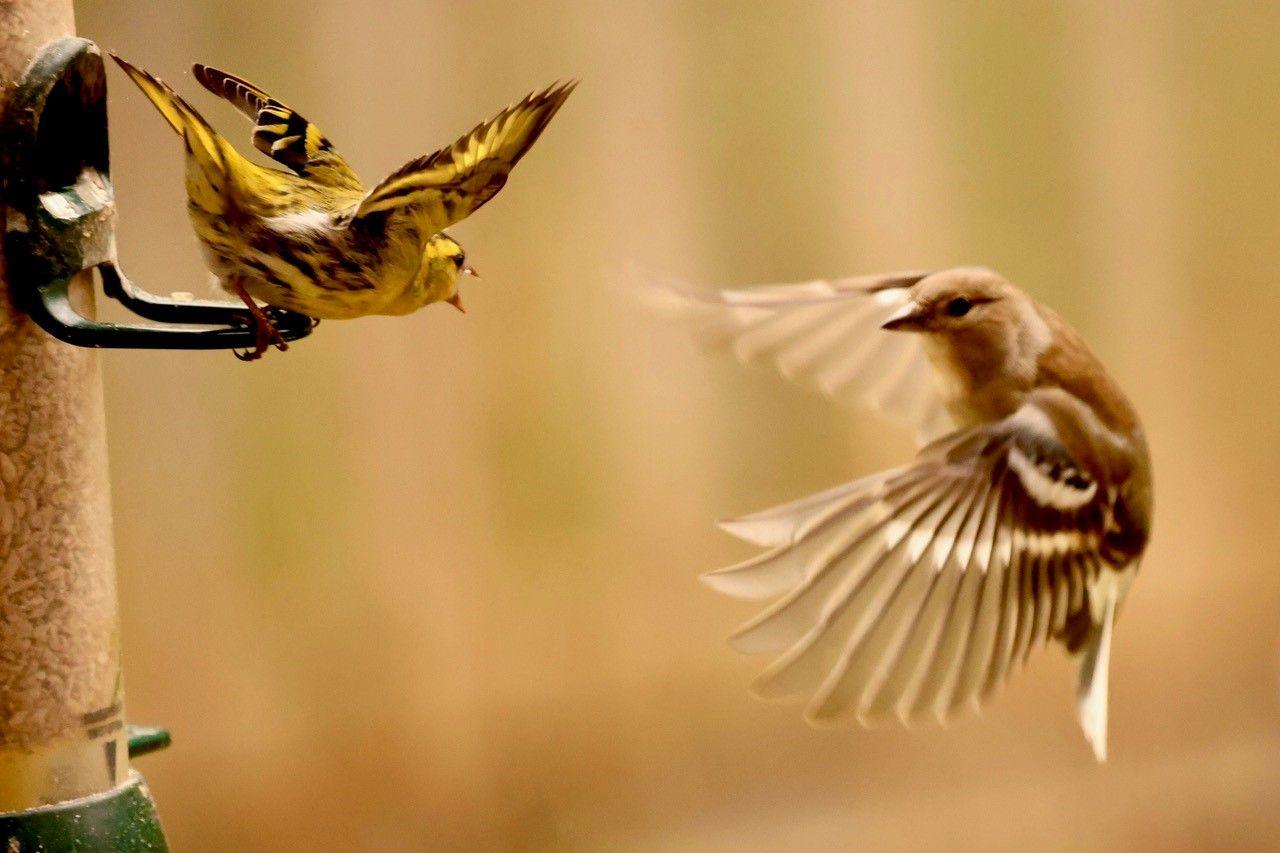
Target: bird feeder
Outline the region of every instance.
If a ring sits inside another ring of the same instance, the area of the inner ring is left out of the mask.
[[[4,260],[0,272],[0,340],[0,849],[9,853],[64,850],[154,851],[168,849],[150,795],[129,759],[169,744],[164,730],[125,725],[100,382],[94,353],[65,346],[201,349],[252,348],[255,338],[242,309],[220,303],[162,299],[133,286],[120,271],[116,256],[114,197],[110,180],[103,62],[97,47],[85,39],[60,38],[33,52],[38,40],[70,29],[70,4],[13,2],[6,24],[14,30],[0,46],[0,73],[15,78],[25,57],[36,56],[9,92],[0,124],[0,150],[3,154]],[[98,322],[83,286],[96,270],[106,295],[151,324]],[[288,341],[310,333],[310,318],[278,311],[272,318]]]
[[[90,40],[65,37],[49,44],[38,54],[10,100],[3,129],[7,163],[4,202],[8,209],[4,250],[15,304],[53,337],[75,346],[164,349],[253,349],[256,339],[245,309],[223,302],[164,298],[136,287],[122,274],[116,254],[114,193],[110,177],[106,108],[106,81],[101,53]],[[73,302],[70,284],[83,271],[94,271],[101,277],[103,293],[149,324],[101,322],[85,316]],[[309,335],[316,321],[304,315],[272,307],[264,309],[286,342]]]

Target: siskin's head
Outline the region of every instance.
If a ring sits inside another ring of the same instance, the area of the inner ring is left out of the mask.
[[[465,250],[447,234],[441,233],[433,237],[428,247],[429,280],[434,283],[441,293],[439,299],[452,305],[460,311],[465,311],[462,305],[458,288],[460,275],[476,276],[475,270],[467,264]]]

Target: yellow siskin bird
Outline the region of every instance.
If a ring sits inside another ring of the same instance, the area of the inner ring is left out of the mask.
[[[254,85],[229,73],[199,64],[192,66],[197,81],[254,121],[253,145],[288,170],[259,166],[244,157],[174,90],[155,76],[112,56],[182,138],[186,149],[188,209],[208,264],[224,288],[247,304],[258,337],[255,350],[238,356],[247,360],[259,358],[271,346],[288,348],[259,302],[322,319],[346,319],[369,315],[404,315],[441,300],[463,310],[458,291],[459,274],[475,275],[461,246],[444,231],[497,195],[517,162],[535,142],[575,87],[576,80],[528,95],[448,146],[410,161],[367,191],[353,170],[316,126]]]

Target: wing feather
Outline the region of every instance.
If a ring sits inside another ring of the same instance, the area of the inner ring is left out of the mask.
[[[776,596],[798,587],[808,577],[824,551],[830,548],[830,538],[821,534],[822,527],[842,525],[835,535],[851,535],[848,529],[866,523],[867,517],[853,517],[854,510],[876,499],[876,494],[856,493],[834,499],[813,514],[805,524],[805,532],[793,543],[789,537],[762,554],[738,564],[703,575],[703,580],[714,589],[736,597],[757,599]]]
[[[1105,500],[1099,489],[1079,480],[1086,464],[1061,464],[1071,457],[1051,433],[1049,419],[1014,415],[1006,420],[954,433],[924,448],[913,464],[727,524],[732,532],[773,547],[757,558],[711,575],[707,582],[733,594],[780,597],[736,632],[732,642],[741,652],[777,654],[756,680],[754,687],[762,697],[807,696],[806,716],[812,723],[875,722],[895,715],[906,723],[930,714],[944,723],[963,709],[981,709],[1036,646],[1061,635],[1079,608],[1091,605],[1086,567],[1100,565],[1098,529],[1107,515],[1089,502]]]
[[[943,553],[939,574],[941,579],[927,605],[918,618],[912,642],[903,656],[910,663],[903,667],[902,686],[896,701],[898,718],[906,724],[926,713],[947,666],[943,661],[947,653],[947,635],[961,584],[966,576],[965,564],[972,549],[972,542],[991,490],[989,482],[979,481],[971,502],[953,540]]]
[[[869,722],[868,704],[890,672],[898,652],[914,625],[914,621],[938,575],[936,571],[913,571],[924,554],[932,551],[940,533],[962,505],[967,491],[963,482],[956,480],[912,530],[904,550],[901,543],[888,579],[894,586],[870,613],[863,634],[851,636],[838,663],[811,702],[808,712],[811,719],[834,720],[853,718],[863,722]]]
[[[802,532],[844,498],[854,495],[867,496],[873,487],[899,472],[893,471],[886,474],[877,474],[775,507],[735,519],[721,521],[718,526],[723,530],[750,543],[766,547],[786,545],[801,537]],[[712,577],[720,572],[711,572]]]
[[[974,596],[982,575],[977,566],[977,555],[998,502],[999,492],[994,482],[990,482],[981,501],[962,530],[955,554],[954,570],[960,578],[954,596],[940,617],[937,647],[912,705],[908,719],[917,719],[928,714],[945,723],[947,715],[941,710],[958,677],[967,635]]]
[[[357,175],[317,126],[295,111],[245,79],[222,70],[201,64],[191,67],[196,80],[210,92],[226,100],[255,123],[251,141],[257,149],[302,177],[310,178],[332,190],[360,193],[363,189]]]
[[[867,541],[856,558],[862,562],[855,571],[832,573],[838,584],[834,593],[825,599],[818,621],[773,666],[766,668],[756,683],[757,692],[765,696],[786,696],[802,691],[822,690],[821,685],[840,669],[846,647],[857,645],[884,604],[885,599],[909,565],[907,557],[911,535],[925,518],[936,512],[943,496],[920,490],[912,497],[910,507],[895,515],[890,521],[906,525],[895,530],[884,524]],[[812,719],[820,719],[820,710],[812,704],[809,713]]]
[[[909,525],[921,511],[920,503],[928,497],[928,484],[917,478],[895,488],[887,494],[885,499],[871,504],[868,510],[832,526],[827,535],[820,537],[816,559],[799,585],[737,631],[731,639],[736,648],[745,652],[777,651],[790,647],[812,630],[821,633],[836,613],[830,602],[846,595],[857,586],[890,544],[886,528],[892,522]]]
[[[901,721],[907,722],[918,712],[916,701],[934,661],[956,587],[963,575],[962,567],[957,560],[957,546],[963,538],[972,534],[976,518],[980,515],[991,486],[988,480],[979,480],[971,486],[963,512],[955,516],[953,528],[941,534],[934,558],[937,568],[929,597],[917,615],[910,639],[900,653],[900,659],[894,664],[894,672],[885,683],[871,709],[873,716],[886,715],[892,709]]]
[[[990,698],[1004,682],[1011,670],[1012,651],[1020,609],[1019,595],[1021,574],[1030,556],[1026,549],[1026,538],[1023,530],[1015,525],[1010,532],[1012,549],[1010,562],[1003,573],[999,616],[992,651],[976,697],[979,706]]]
[[[763,285],[744,289],[701,292],[677,282],[656,282],[663,302],[691,318],[711,340],[724,343],[743,364],[771,362],[784,377],[843,403],[865,405],[890,418],[913,426],[922,445],[952,430],[955,426],[936,389],[927,359],[916,336],[885,332],[878,327],[908,299],[908,290],[929,273],[913,271],[881,275],[783,285]]]
[[[998,509],[993,515],[990,529],[990,544],[975,594],[964,650],[960,658],[958,672],[948,696],[939,698],[938,707],[948,719],[974,699],[992,652],[1002,590],[1001,585],[1009,569],[1005,560],[1004,538],[1008,535],[1008,527],[1000,523]]]
[[[404,213],[420,220],[428,231],[438,232],[468,216],[492,198],[505,184],[512,169],[536,141],[576,86],[577,81],[570,81],[527,96],[445,148],[410,161],[373,188],[361,202],[355,214],[357,220],[377,214]]]
[[[1034,610],[1035,595],[1034,590],[1035,574],[1044,557],[1037,555],[1029,559],[1018,574],[1017,581],[1017,593],[1019,604],[1018,617],[1012,646],[1010,652],[1009,666],[1016,666],[1025,659],[1031,645],[1035,615]]]
[[[1031,638],[1031,646],[1040,646],[1046,643],[1048,639],[1049,620],[1053,592],[1051,586],[1055,580],[1049,576],[1049,565],[1047,561],[1042,560],[1038,563],[1033,588],[1035,592],[1033,628]],[[1030,647],[1023,658],[1024,662],[1030,653]]]

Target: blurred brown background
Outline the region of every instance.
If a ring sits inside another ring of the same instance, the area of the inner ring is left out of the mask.
[[[408,318],[326,323],[312,339],[248,367],[225,354],[104,354],[130,718],[170,726],[175,747],[142,762],[176,850],[667,849],[1230,849],[1280,846],[1280,580],[1277,533],[1280,202],[1280,5],[1265,3],[911,3],[338,2],[189,0],[163,4],[79,2],[79,31],[170,80],[247,150],[247,125],[193,83],[188,64],[208,61],[249,77],[319,122],[368,180],[448,141],[526,91],[572,75],[584,82],[497,200],[455,230],[484,279],[466,286],[467,317],[438,306]],[[703,589],[696,575],[751,553],[713,528],[711,520],[796,497],[904,459],[908,436],[696,348],[683,331],[642,316],[615,284],[628,263],[721,285],[979,262],[997,268],[1074,321],[1132,393],[1145,417],[1158,471],[1156,537],[1118,631],[1113,669],[1112,762],[1096,767],[1072,717],[1072,670],[1057,649],[1041,654],[986,715],[943,730],[811,731],[793,707],[758,703],[744,689],[760,662],[735,656],[722,639],[753,610]],[[183,208],[180,145],[145,100],[113,71],[111,112],[123,264],[138,283],[161,292],[209,287]]]

